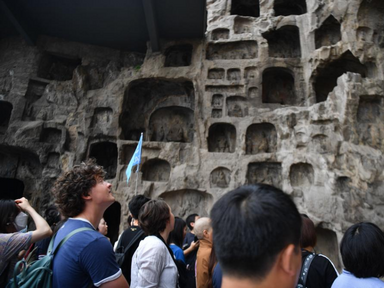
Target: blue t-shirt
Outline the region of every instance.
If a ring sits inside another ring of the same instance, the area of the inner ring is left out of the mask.
[[[374,277],[366,278],[358,278],[356,277],[351,273],[343,269],[343,273],[337,277],[335,281],[333,283],[332,288],[352,288],[350,287],[357,288],[384,288],[384,282],[379,279]]]
[[[175,257],[175,259],[183,261],[184,265],[186,263],[183,251],[181,248],[174,244],[170,244],[170,248],[171,248]]]
[[[213,288],[221,288],[222,282],[222,271],[219,263],[217,263],[214,269],[212,280]]]
[[[94,229],[92,230],[79,232],[71,237],[58,251],[54,258],[53,265],[53,288],[83,287],[87,288],[92,280],[93,285],[97,287],[105,283],[119,278],[122,273],[120,268],[116,262],[112,246],[108,239],[100,233],[96,231],[90,222],[84,219],[76,219],[70,218],[63,225],[57,233],[54,245],[54,249],[62,239],[72,231],[78,228],[87,227]]]

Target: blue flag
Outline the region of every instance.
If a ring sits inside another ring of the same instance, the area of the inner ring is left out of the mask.
[[[141,153],[142,147],[143,133],[141,133],[140,139],[135,151],[128,165],[126,172],[127,180],[127,184],[129,180],[131,175],[131,171],[134,166],[140,164],[141,160]],[[139,166],[137,168],[137,172],[139,167]]]

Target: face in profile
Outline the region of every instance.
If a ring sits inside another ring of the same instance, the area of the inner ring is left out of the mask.
[[[108,231],[108,227],[107,223],[104,218],[102,218],[99,223],[98,228],[99,232],[103,235],[105,235],[103,236],[107,235]]]

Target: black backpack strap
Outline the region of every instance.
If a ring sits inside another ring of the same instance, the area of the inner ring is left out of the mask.
[[[303,262],[300,272],[299,279],[297,287],[305,287],[308,275],[308,273],[310,266],[316,255],[315,253],[312,253],[308,255]]]
[[[125,255],[135,242],[144,234],[143,230],[138,231],[137,233],[129,243],[127,247],[124,250],[124,255]],[[121,240],[121,236],[120,238],[119,242]]]

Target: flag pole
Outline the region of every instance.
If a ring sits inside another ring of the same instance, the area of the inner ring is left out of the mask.
[[[137,163],[136,175],[136,179],[135,192],[135,196],[137,195],[138,179],[139,165],[140,167],[141,158],[138,164]],[[143,133],[141,133],[141,140],[143,136]]]

